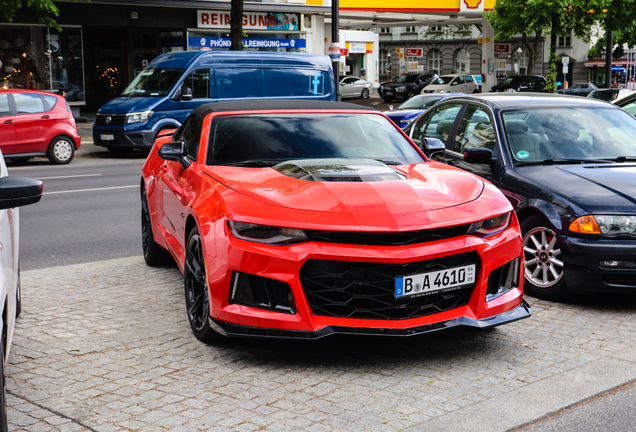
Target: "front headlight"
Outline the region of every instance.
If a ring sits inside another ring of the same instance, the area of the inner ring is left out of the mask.
[[[591,216],[590,215],[580,217],[571,223],[569,230],[578,233],[592,234],[615,235],[622,234],[632,234],[636,232],[636,216],[618,215],[599,215]]]
[[[153,112],[154,111],[146,111],[142,112],[130,113],[126,114],[126,124],[144,122],[148,121]]]
[[[309,240],[303,231],[298,229],[287,228],[268,226],[232,221],[227,221],[233,235],[239,239],[254,242],[275,245],[284,245],[305,242]]]
[[[396,88],[396,91],[399,92],[403,91],[407,88],[404,86],[400,86]]]
[[[511,212],[493,217],[488,219],[473,223],[468,231],[468,235],[484,237],[495,234],[504,230],[508,228],[510,224],[511,218]]]

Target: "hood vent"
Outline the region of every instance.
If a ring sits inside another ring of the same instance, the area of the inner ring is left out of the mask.
[[[292,160],[281,163],[273,167],[277,171],[286,176],[302,180],[310,181],[329,182],[369,182],[402,180],[407,178],[404,174],[381,162],[371,159],[359,159],[335,158],[333,159],[318,159]]]

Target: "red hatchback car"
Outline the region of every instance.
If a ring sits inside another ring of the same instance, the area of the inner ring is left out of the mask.
[[[77,131],[75,120],[67,103],[63,97],[48,92],[29,90],[0,90],[0,148],[5,157],[14,162],[24,162],[33,157],[48,157],[53,164],[67,164],[73,159],[75,151],[80,147],[80,137]]]
[[[144,166],[141,184],[143,254],[148,265],[160,265],[172,256],[184,274],[187,315],[196,338],[210,343],[222,335],[313,339],[337,333],[408,336],[462,325],[485,328],[531,316],[531,309],[522,299],[523,284],[522,245],[519,226],[511,204],[493,185],[465,171],[428,160],[403,132],[380,112],[351,104],[301,101],[246,101],[209,104],[197,107],[178,131],[158,138]]]

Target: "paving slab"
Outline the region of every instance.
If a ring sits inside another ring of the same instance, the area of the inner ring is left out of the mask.
[[[527,298],[535,313],[531,318],[490,330],[462,329],[409,338],[332,337],[313,342],[229,339],[212,346],[201,343],[192,336],[186,316],[181,273],[176,267],[149,268],[139,257],[22,272],[23,312],[18,321],[7,368],[8,411],[10,431],[158,431],[162,430],[285,431],[508,431],[636,379],[636,295],[618,295],[582,298],[566,305]]]

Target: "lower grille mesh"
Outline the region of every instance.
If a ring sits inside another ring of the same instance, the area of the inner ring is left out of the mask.
[[[473,264],[477,264],[477,274],[480,268],[478,255],[475,251],[438,259],[403,264],[334,261],[322,260],[308,260],[300,270],[300,280],[313,313],[322,316],[392,320],[413,318],[450,310],[467,304],[473,291],[475,284],[452,291],[441,293],[432,293],[418,298],[394,299],[395,277],[420,273]]]

